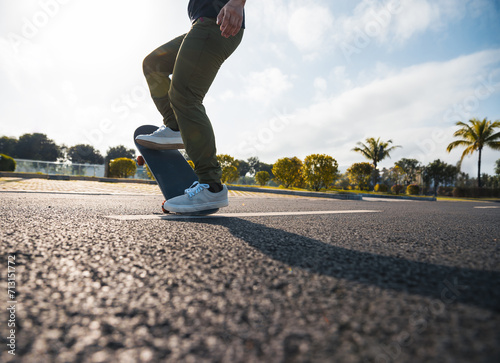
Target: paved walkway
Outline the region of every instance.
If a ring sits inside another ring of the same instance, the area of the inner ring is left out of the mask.
[[[135,194],[162,195],[157,185],[126,183],[109,183],[94,181],[64,181],[41,179],[5,178],[0,178],[0,191],[39,192],[74,193],[105,194]]]

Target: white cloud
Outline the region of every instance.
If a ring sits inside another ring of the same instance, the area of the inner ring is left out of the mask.
[[[396,72],[392,72],[384,78],[376,79],[315,103],[308,107],[294,111],[285,117],[288,121],[286,129],[273,135],[272,139],[261,152],[264,158],[272,158],[272,155],[288,155],[291,144],[295,155],[302,157],[315,152],[326,152],[343,162],[354,162],[360,156],[350,151],[357,140],[361,141],[368,137],[381,137],[385,139],[392,139],[404,148],[394,153],[394,158],[400,157],[419,156],[421,162],[427,163],[439,157],[450,162],[456,162],[454,155],[450,155],[445,152],[446,145],[452,140],[454,122],[460,119],[465,120],[482,112],[481,103],[492,97],[497,97],[500,90],[500,83],[490,76],[500,73],[500,49],[472,54],[445,62],[433,62],[408,67]],[[457,105],[464,105],[461,116],[453,107]],[[324,82],[318,79],[315,83],[320,89],[324,87]]]
[[[289,16],[289,8],[290,4],[288,0],[275,0],[271,1],[267,0],[257,0],[252,3],[253,5],[248,7],[247,16],[248,27],[258,29],[266,29],[266,32],[273,33],[276,35],[282,34],[286,34]]]
[[[419,34],[429,31],[442,31],[452,21],[460,20],[468,13],[474,13],[476,17],[491,10],[491,4],[485,0],[474,1],[470,0],[363,0],[358,2],[350,13],[339,13],[336,17],[333,11],[336,7],[325,1],[312,0],[299,2],[279,0],[271,1],[257,0],[253,11],[255,15],[251,20],[258,29],[266,29],[266,34],[277,37],[286,36],[303,55],[305,60],[314,60],[328,53],[336,46],[345,52],[352,47],[358,51],[368,47],[371,43],[389,46],[400,45]],[[266,44],[268,40],[266,36],[262,41]]]
[[[224,102],[230,100],[234,98],[235,96],[234,92],[231,90],[227,90],[221,94],[219,98]]]
[[[315,89],[318,93],[323,95],[327,91],[328,85],[327,81],[323,78],[319,77],[316,77],[313,82],[313,85]]]
[[[249,27],[257,29],[265,29],[265,36],[260,39],[266,46],[266,51],[269,48],[277,54],[282,54],[282,49],[276,48],[276,44],[273,41],[269,42],[269,37],[285,37],[303,54],[305,59],[314,59],[327,50],[331,49],[331,35],[333,28],[334,17],[327,2],[316,0],[298,1],[280,0],[256,0],[248,10],[252,12],[248,19]]]
[[[309,55],[318,53],[325,45],[329,34],[331,34],[333,22],[333,16],[327,6],[314,5],[302,6],[292,11],[290,17],[288,24],[288,33],[289,37],[299,50]]]
[[[343,15],[337,19],[333,39],[347,55],[358,52],[373,43],[393,46],[394,44],[400,45],[419,34],[429,31],[442,31],[453,21],[461,20],[467,13],[472,13],[476,17],[491,10],[491,5],[485,0],[481,0],[477,2],[469,0],[407,0],[403,1],[397,0],[363,0],[358,4],[350,15]]]
[[[440,17],[439,4],[437,3],[431,3],[425,0],[407,0],[401,5],[400,10],[395,14],[394,25],[392,28],[393,36],[397,41],[402,42],[410,38],[415,34],[426,31],[430,26],[438,21]]]
[[[273,67],[265,69],[261,72],[254,72],[248,75],[245,80],[246,86],[246,90],[245,94],[253,100],[264,103],[269,103],[273,100],[292,87],[291,77],[282,73],[282,71],[278,68]]]

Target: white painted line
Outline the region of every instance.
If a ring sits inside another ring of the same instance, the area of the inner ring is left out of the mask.
[[[363,196],[363,201],[378,202],[416,202],[417,200],[404,199],[388,198],[381,198],[367,197]]]
[[[106,218],[121,220],[163,220],[186,219],[215,218],[229,218],[252,217],[263,217],[286,216],[315,215],[349,214],[364,213],[377,213],[382,211],[376,210],[339,210],[337,211],[308,211],[286,212],[270,212],[248,213],[217,213],[205,216],[188,216],[175,214],[155,215],[114,215],[106,216]]]
[[[473,208],[477,209],[499,209],[500,207],[496,206],[477,206]]]

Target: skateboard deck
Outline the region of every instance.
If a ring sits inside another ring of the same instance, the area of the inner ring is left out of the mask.
[[[157,130],[158,126],[148,125],[144,125],[137,128],[134,133],[134,142],[136,147],[144,159],[150,170],[157,182],[165,199],[167,200],[184,194],[184,190],[190,187],[198,179],[194,171],[181,153],[177,150],[157,150],[148,148],[139,144],[135,140],[136,136],[143,134],[150,134]],[[188,213],[191,215],[203,215],[215,213],[219,209],[213,209],[200,212]],[[161,207],[166,214],[168,212]]]

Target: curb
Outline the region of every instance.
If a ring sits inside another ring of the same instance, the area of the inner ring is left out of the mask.
[[[437,197],[415,197],[403,195],[387,195],[367,194],[359,194],[364,198],[371,198],[392,199],[412,200],[417,201],[437,201]]]
[[[228,185],[228,190],[239,191],[243,191],[261,193],[267,193],[288,195],[299,196],[311,197],[324,198],[338,199],[347,200],[362,200],[362,196],[355,194],[328,193],[314,192],[298,191],[275,189],[271,189],[248,187],[232,186]]]

